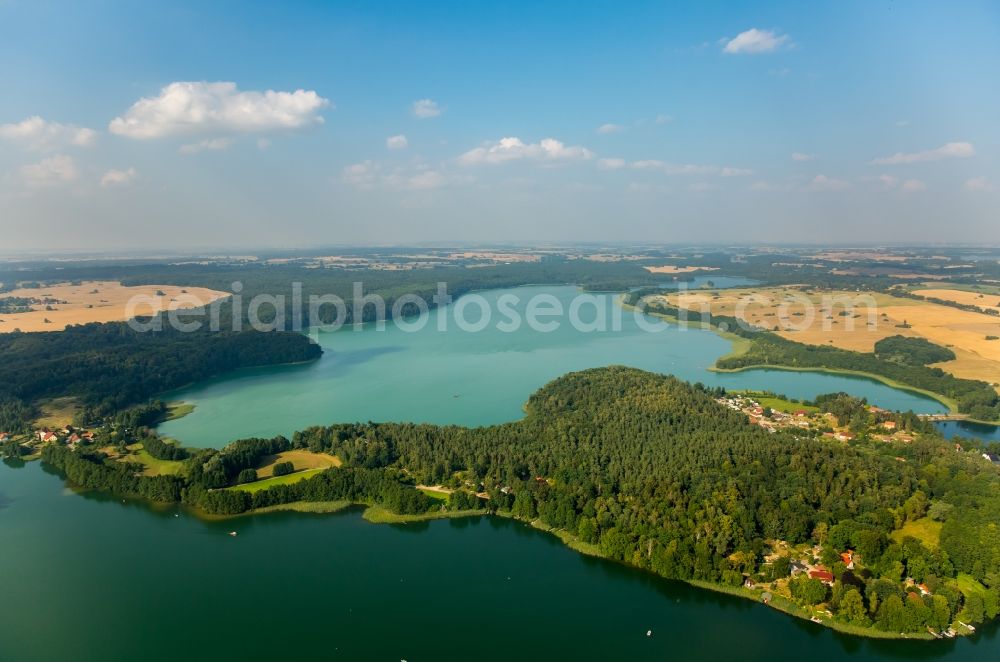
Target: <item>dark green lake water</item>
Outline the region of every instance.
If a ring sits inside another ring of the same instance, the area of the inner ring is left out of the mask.
[[[37,462],[18,469],[0,465],[0,661],[277,659],[421,661],[438,660],[840,660],[847,656],[864,660],[996,660],[1000,651],[996,627],[984,628],[974,640],[932,642],[875,642],[844,636],[753,603],[666,581],[613,563],[582,557],[549,535],[509,520],[486,517],[401,526],[368,524],[356,510],[333,515],[278,513],[208,524],[176,510],[157,512],[144,505],[74,494]]]

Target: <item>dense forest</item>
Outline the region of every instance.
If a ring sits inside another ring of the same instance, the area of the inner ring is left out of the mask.
[[[720,358],[715,366],[725,371],[760,366],[778,366],[796,368],[827,369],[857,371],[885,377],[905,385],[942,395],[955,401],[958,411],[978,420],[989,421],[1000,420],[1000,397],[991,385],[981,381],[958,378],[937,367],[930,367],[927,363],[944,360],[954,356],[951,351],[922,339],[893,336],[878,342],[874,353],[857,352],[829,346],[809,345],[789,340],[761,328],[748,328],[746,323],[731,316],[716,315],[708,311],[682,311],[689,324],[701,324],[721,329],[750,340],[749,348],[743,353]],[[641,305],[646,312],[677,318],[683,314],[681,310],[661,301],[649,302],[641,298],[645,291],[636,291],[627,296],[626,301],[632,305]]]
[[[852,446],[799,437],[790,432],[769,433],[714,401],[718,393],[668,377],[625,368],[605,368],[573,373],[548,384],[530,398],[522,421],[481,428],[411,424],[346,424],[311,428],[286,438],[240,440],[221,450],[193,450],[181,478],[142,478],[101,455],[49,446],[43,459],[64,471],[72,482],[117,493],[184,502],[210,512],[231,514],[287,502],[343,500],[380,505],[396,513],[422,513],[436,507],[414,484],[443,484],[454,489],[451,508],[462,509],[478,504],[477,492],[489,495],[480,507],[563,530],[604,556],[671,578],[740,586],[747,578],[763,581],[788,574],[786,564],[765,561],[772,540],[818,544],[837,579],[832,587],[797,578],[791,591],[802,604],[829,603],[843,621],[897,632],[944,628],[958,615],[976,622],[994,617],[1000,609],[1000,541],[995,524],[1000,511],[1000,475],[989,462],[933,436],[892,448]],[[296,483],[253,492],[228,489],[264,457],[294,447],[338,455],[345,465]],[[933,549],[910,537],[898,542],[889,535],[905,523],[930,517],[943,523],[940,546]],[[865,569],[851,572],[839,560],[839,552],[857,550]],[[962,572],[983,587],[973,598],[963,593],[955,579]],[[933,596],[909,592],[901,582],[906,576],[931,588]]]
[[[73,325],[62,332],[0,334],[0,429],[13,432],[25,429],[33,416],[32,405],[40,399],[59,396],[75,396],[95,417],[110,416],[132,404],[146,401],[159,393],[205,379],[236,368],[307,361],[319,358],[321,348],[302,334],[258,331],[181,333],[168,327],[156,332],[137,332],[124,323]]]

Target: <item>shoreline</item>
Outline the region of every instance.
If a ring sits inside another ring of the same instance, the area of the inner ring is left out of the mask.
[[[715,366],[706,369],[711,372],[722,373],[736,373],[755,370],[777,370],[793,372],[813,372],[866,378],[896,389],[922,396],[935,401],[947,408],[949,420],[957,420],[993,426],[1000,426],[1000,421],[989,421],[973,418],[958,411],[957,402],[948,396],[900,382],[877,374],[854,370],[832,368],[788,366],[775,364],[758,364],[737,368],[719,368]],[[709,324],[707,329],[728,340],[733,341],[733,351],[717,358],[716,363],[721,359],[736,357],[744,354],[751,340],[723,330]],[[703,329],[707,328],[704,322],[682,321],[673,316],[653,312],[639,311],[646,315],[659,318],[679,326],[699,325]],[[629,310],[639,310],[634,306],[623,302],[623,296],[617,300],[622,307]]]

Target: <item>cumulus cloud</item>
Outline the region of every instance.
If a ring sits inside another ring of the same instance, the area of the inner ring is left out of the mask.
[[[178,150],[181,154],[191,155],[206,150],[214,151],[225,150],[232,144],[232,140],[228,138],[215,138],[213,139],[207,139],[199,142],[182,145]],[[267,149],[265,145],[262,149]]]
[[[793,152],[791,155],[791,160],[799,162],[803,162],[815,160],[816,156],[813,154],[804,153],[800,152]]]
[[[379,173],[379,166],[370,160],[365,161],[347,166],[343,169],[341,177],[342,181],[356,188],[363,190],[369,190],[375,187]]]
[[[37,163],[22,166],[19,171],[22,180],[28,187],[43,187],[71,182],[78,178],[78,171],[72,158],[65,155],[57,155],[43,159]]]
[[[897,153],[886,157],[876,158],[871,163],[875,165],[895,165],[934,161],[953,158],[967,158],[975,155],[975,150],[972,144],[967,142],[952,142],[935,149],[911,153]]]
[[[620,132],[624,130],[624,128],[622,125],[611,123],[605,123],[600,126],[596,129],[597,133],[602,134],[611,134]]]
[[[132,166],[125,170],[111,169],[104,173],[100,181],[102,187],[108,187],[121,186],[129,184],[138,176],[137,172]]]
[[[779,34],[772,30],[762,30],[755,28],[751,28],[730,39],[724,39],[723,53],[732,54],[754,54],[774,51],[784,46],[791,45],[790,36]]]
[[[91,129],[48,121],[38,116],[33,116],[16,123],[0,124],[0,139],[21,144],[33,150],[39,150],[60,149],[68,146],[87,147],[94,145],[97,138],[97,132]]]
[[[849,183],[843,180],[835,179],[819,173],[809,184],[808,189],[814,191],[835,191],[844,190],[850,187]]]
[[[516,137],[505,137],[497,142],[473,149],[461,155],[458,160],[463,165],[496,164],[519,160],[527,160],[552,163],[585,160],[593,158],[593,152],[581,146],[567,146],[560,141],[550,138],[544,139],[537,143],[525,143]]]
[[[389,150],[398,150],[406,148],[408,145],[408,141],[405,135],[400,134],[398,135],[391,136],[386,139],[386,145]]]
[[[234,82],[174,82],[161,89],[158,96],[142,98],[131,106],[125,114],[112,120],[108,128],[114,134],[136,139],[149,139],[201,133],[253,133],[299,129],[319,124],[325,120],[318,114],[321,109],[332,106],[331,102],[314,92],[300,89],[293,92],[272,91],[240,91]]]
[[[988,191],[993,190],[992,184],[983,176],[979,176],[967,180],[963,186],[966,191]]]
[[[626,161],[621,158],[604,158],[598,160],[597,164],[599,168],[609,170],[621,169],[626,167]]]
[[[430,99],[420,99],[412,103],[412,114],[419,119],[426,119],[440,116],[444,112],[438,103]]]

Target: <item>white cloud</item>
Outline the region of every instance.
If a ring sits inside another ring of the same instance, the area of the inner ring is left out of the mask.
[[[878,177],[879,182],[881,182],[886,189],[890,189],[894,188],[898,183],[898,178],[887,174],[883,174]]]
[[[605,123],[600,126],[596,129],[597,133],[602,134],[609,134],[618,133],[624,130],[624,128],[622,125],[610,123]]]
[[[343,169],[341,180],[348,184],[362,190],[369,190],[373,188],[377,182],[379,173],[379,166],[370,160],[348,166]]]
[[[965,190],[972,191],[990,191],[994,188],[985,176],[979,176],[970,179],[965,182],[963,186]]]
[[[621,158],[604,158],[598,160],[597,164],[599,168],[607,170],[615,170],[624,168],[626,165],[626,161]]]
[[[811,161],[816,159],[816,156],[813,154],[804,153],[800,152],[794,152],[791,154],[791,158],[793,161],[802,162]]]
[[[655,119],[655,124],[661,125],[669,123],[673,121],[673,117],[669,115],[665,114],[659,114]]]
[[[658,160],[648,159],[643,160],[638,160],[631,163],[630,168],[641,170],[652,169],[661,169],[667,165],[663,162]]]
[[[876,158],[871,163],[875,165],[889,165],[908,164],[933,161],[952,158],[967,158],[975,155],[975,150],[972,144],[967,142],[952,142],[935,149],[912,153],[899,153],[886,157]]]
[[[629,164],[629,168],[641,170],[659,170],[668,175],[691,175],[733,177],[738,176],[747,176],[753,174],[753,170],[726,166],[722,167],[711,165],[687,164],[674,164],[652,159],[634,161]]]
[[[915,179],[906,179],[901,185],[901,190],[905,192],[915,192],[924,190],[927,187],[923,181]]]
[[[407,192],[424,191],[441,188],[450,185],[472,181],[470,177],[453,175],[424,163],[407,166],[398,166],[386,172],[378,163],[369,160],[345,167],[342,172],[341,181],[362,191],[383,190],[391,190]]]
[[[112,169],[105,172],[100,181],[101,187],[106,187],[126,185],[132,182],[138,175],[137,171],[132,166],[126,170]]]
[[[810,183],[808,189],[814,191],[835,191],[844,190],[850,187],[849,182],[828,177],[826,175],[820,174],[815,177]]]
[[[16,142],[24,145],[30,149],[39,150],[59,149],[67,146],[88,147],[96,143],[97,132],[91,129],[48,121],[38,116],[32,116],[20,122],[0,125],[0,139]]]
[[[161,89],[158,96],[141,98],[122,116],[110,121],[109,130],[118,135],[136,139],[146,139],[211,132],[238,132],[247,133],[299,129],[319,124],[325,121],[317,112],[333,104],[313,91],[297,90],[293,92],[267,91],[239,91],[234,82],[174,82]]]
[[[215,138],[213,139],[208,139],[195,143],[182,145],[178,150],[181,154],[191,155],[206,150],[214,151],[225,150],[232,144],[232,140],[228,138]]]
[[[791,44],[789,35],[780,35],[772,30],[761,30],[754,27],[741,33],[735,37],[725,42],[723,52],[730,54],[754,54],[774,51],[783,46]]]
[[[567,146],[560,141],[550,138],[543,139],[537,143],[525,143],[516,137],[506,137],[495,143],[473,149],[461,155],[458,160],[463,165],[495,164],[518,160],[530,160],[542,162],[565,162],[591,159],[595,155],[589,150],[580,146]]]
[[[430,99],[420,99],[412,103],[412,112],[414,116],[420,119],[426,119],[439,116],[444,112],[438,103]]]
[[[19,171],[23,182],[30,187],[40,187],[70,182],[77,179],[78,173],[76,166],[72,158],[64,155],[56,155],[41,160],[39,163],[22,166]]]
[[[408,145],[408,141],[405,135],[400,134],[398,135],[391,136],[386,139],[386,145],[388,149],[393,150],[405,149]]]

